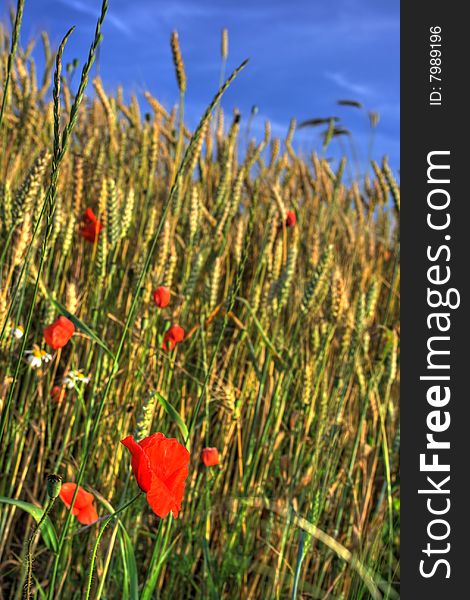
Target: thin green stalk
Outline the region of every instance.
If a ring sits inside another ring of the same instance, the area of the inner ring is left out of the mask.
[[[0,129],[2,125],[4,112],[8,95],[8,91],[13,63],[17,50],[22,19],[24,6],[24,0],[18,0],[15,20],[12,33],[11,48],[10,52],[8,56],[7,69],[2,101],[0,112]]]
[[[99,532],[93,548],[91,557],[90,564],[87,581],[87,585],[85,597],[85,600],[89,600],[91,591],[93,576],[93,572],[97,554],[97,552],[100,541],[105,529],[112,519],[122,512],[135,502],[142,494],[142,490],[139,493],[121,507],[107,517],[102,526]]]
[[[181,88],[180,92],[179,109],[179,116],[178,135],[176,151],[175,156],[175,162],[176,168],[178,167],[184,144],[184,104],[185,90]]]

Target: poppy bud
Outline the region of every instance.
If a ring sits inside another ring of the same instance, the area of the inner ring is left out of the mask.
[[[49,474],[47,477],[47,494],[50,499],[54,499],[59,496],[62,484],[62,476],[55,474]]]
[[[219,454],[217,449],[213,447],[207,447],[202,450],[201,457],[203,462],[206,467],[215,466],[219,464]]]
[[[59,386],[57,385],[52,388],[51,393],[51,397],[53,401],[57,403],[61,403],[64,399],[66,394],[65,386]]]
[[[288,210],[286,215],[286,219],[285,224],[286,222],[286,227],[291,227],[295,226],[296,222],[296,215],[294,211],[292,211]]]
[[[154,291],[153,296],[156,306],[160,308],[164,308],[169,305],[170,299],[170,290],[164,286],[160,286]]]

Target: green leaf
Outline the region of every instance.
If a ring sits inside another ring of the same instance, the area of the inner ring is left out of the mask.
[[[67,310],[61,303],[54,299],[55,298],[50,297],[51,302],[55,305],[59,312],[70,320],[74,324],[76,328],[84,332],[95,342],[113,359],[115,358],[114,355],[109,348],[90,327]]]
[[[0,503],[9,504],[21,509],[30,514],[35,520],[37,524],[43,516],[43,509],[27,502],[15,499],[0,496]],[[58,542],[55,529],[49,517],[46,517],[41,526],[41,533],[45,543],[49,550],[57,553],[58,546]]]
[[[203,554],[205,562],[206,572],[206,577],[210,596],[211,600],[219,600],[219,596],[216,589],[213,576],[213,562],[211,558],[210,553],[209,547],[206,539],[203,537],[202,542]]]
[[[185,440],[187,440],[187,445],[189,445],[189,433],[186,425],[180,415],[172,405],[158,392],[155,393],[159,401],[167,413],[176,423],[179,428],[182,435]]]
[[[124,526],[120,520],[119,523],[120,527],[119,532],[121,540],[121,552],[123,563],[129,579],[129,586],[130,592],[129,596],[130,600],[138,600],[139,596],[138,591],[138,581],[137,566],[132,542]]]
[[[176,536],[169,546],[161,552],[154,567],[151,571],[142,591],[140,598],[140,600],[152,600],[155,596],[154,592],[161,569],[174,547],[176,543],[180,536]],[[169,528],[171,525],[171,520],[170,522]],[[167,540],[163,543],[166,544]]]

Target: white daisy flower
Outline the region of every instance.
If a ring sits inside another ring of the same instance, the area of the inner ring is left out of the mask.
[[[25,352],[26,359],[31,368],[36,369],[40,368],[42,365],[42,351],[36,346],[34,346],[33,350],[29,350]]]
[[[90,382],[90,377],[84,375],[81,371],[77,371],[75,374],[77,382],[87,384]]]
[[[74,379],[69,375],[68,375],[63,378],[63,385],[68,389],[73,389],[75,384],[74,381]]]
[[[52,360],[52,355],[43,350],[41,350],[41,358],[43,362],[47,364],[48,363]]]
[[[14,338],[19,340],[20,339],[24,336],[24,328],[20,325],[17,326],[12,328],[12,335]]]
[[[86,384],[90,382],[90,377],[86,376],[81,370],[72,370],[65,376],[63,380],[63,384],[69,389],[74,388],[76,384]]]
[[[49,363],[52,359],[52,355],[41,349],[36,345],[34,345],[32,350],[27,350],[25,353],[26,359],[28,363],[33,369],[37,369],[41,367],[43,363],[45,364]]]

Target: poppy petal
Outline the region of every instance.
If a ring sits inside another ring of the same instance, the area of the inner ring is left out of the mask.
[[[46,343],[54,349],[58,349],[64,347],[68,342],[74,333],[75,331],[75,326],[70,320],[63,316],[60,316],[56,321],[44,329],[43,335]]]
[[[83,216],[83,219],[88,221],[94,223],[98,220],[97,219],[92,209],[91,208],[87,208]]]
[[[181,342],[184,338],[184,329],[178,325],[174,325],[170,328],[169,333],[172,339],[177,342]]]
[[[72,335],[75,331],[75,327],[72,321],[71,321],[66,317],[62,315],[59,317],[57,321],[64,329],[65,330]]]
[[[171,475],[165,482],[166,485],[170,490],[177,509],[179,510],[184,494],[185,486],[185,481],[188,475],[188,467],[186,466],[180,469]]]
[[[77,515],[77,518],[80,523],[84,525],[90,525],[94,523],[98,520],[98,515],[95,507],[93,503],[91,503],[84,508],[79,511]]]
[[[170,492],[166,486],[158,477],[154,477],[152,481],[152,485],[147,494],[147,500],[155,514],[164,519],[172,509],[173,512],[176,508],[176,517],[177,515],[177,506]]]
[[[189,459],[189,451],[174,438],[160,438],[156,443],[146,446],[145,451],[149,458],[151,464],[154,465],[154,471],[158,477],[168,484],[167,479],[184,467],[187,471]]]
[[[176,344],[176,342],[174,339],[167,335],[165,335],[162,345],[162,349],[165,350],[173,350]]]
[[[128,436],[120,442],[131,452],[132,458],[131,465],[139,486],[144,492],[148,492],[151,486],[152,480],[152,473],[149,460],[146,454],[138,443],[137,444],[132,436]]]
[[[80,485],[79,487],[71,514],[75,514],[91,504],[94,500],[94,496],[90,493],[85,491]],[[59,495],[61,499],[64,503],[69,510],[70,508],[74,493],[75,493],[76,485],[75,483],[69,482],[62,485]]]

